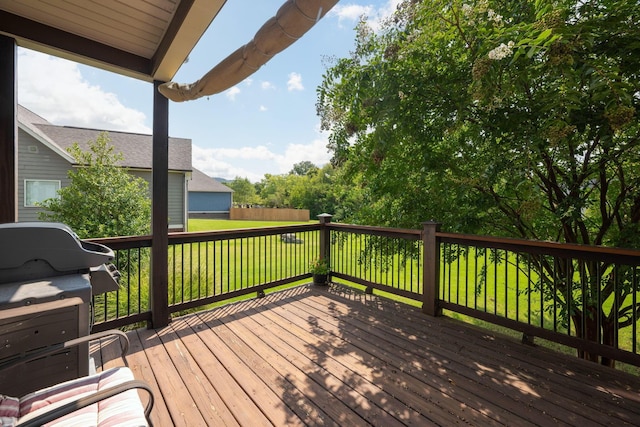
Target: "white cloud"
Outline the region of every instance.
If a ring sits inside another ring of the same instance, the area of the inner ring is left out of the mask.
[[[232,101],[235,101],[236,96],[242,91],[236,86],[234,86],[225,91],[225,96]]]
[[[20,48],[18,52],[18,103],[55,124],[101,129],[151,134],[151,129],[145,125],[146,116],[143,112],[123,106],[116,94],[104,91],[100,86],[90,84],[82,75],[78,64],[67,60]]]
[[[258,182],[265,176],[254,172],[257,170],[264,170],[266,165],[275,161],[278,156],[273,153],[265,146],[233,148],[203,148],[194,144],[192,147],[192,166],[211,176],[232,179],[238,176],[247,178],[253,182]],[[273,166],[270,173],[278,173]]]
[[[302,76],[298,73],[293,72],[288,75],[288,78],[287,87],[289,91],[293,91],[295,90],[300,91],[304,90],[304,87],[302,83]]]
[[[329,15],[334,15],[338,17],[340,24],[344,21],[354,22],[358,20],[363,16],[370,16],[374,9],[372,5],[367,6],[352,4],[337,4],[329,13]]]
[[[261,81],[261,88],[264,90],[272,90],[276,88],[271,82],[267,81],[263,81],[262,83]]]
[[[258,182],[264,177],[249,171],[244,168],[238,168],[227,162],[214,159],[208,159],[205,161],[194,159],[192,166],[197,169],[212,177],[218,178],[233,179],[236,177],[241,177],[249,179],[252,182]]]
[[[377,9],[372,5],[362,6],[364,5],[348,4],[341,4],[337,5],[330,11],[328,15],[333,15],[338,17],[338,21],[341,26],[345,20],[350,24],[357,21],[362,17],[366,17],[368,24],[376,31],[379,29],[382,21],[393,14],[402,0],[388,0],[386,4]]]
[[[309,144],[289,144],[286,149],[284,155],[278,156],[277,163],[279,167],[280,173],[287,173],[292,170],[294,165],[303,161],[309,161],[320,167],[324,166],[325,164],[329,163],[331,156],[326,147],[327,143],[327,139],[317,138]]]
[[[266,106],[262,105],[259,106],[259,111],[264,112],[268,110],[268,108]]]
[[[257,182],[263,179],[265,173],[274,174],[285,174],[291,171],[295,164],[304,161],[310,161],[320,167],[329,162],[331,157],[326,147],[327,140],[319,137],[308,144],[288,144],[283,154],[274,153],[267,146],[261,145],[254,147],[228,148],[203,148],[193,144],[192,149],[192,158],[193,166],[211,176],[232,179],[238,176],[246,178],[253,182]]]
[[[192,155],[194,161],[202,159],[211,159],[213,158],[238,160],[236,159],[247,160],[257,160],[270,161],[275,159],[276,155],[269,150],[266,146],[262,145],[254,147],[226,148],[203,148],[193,144]]]
[[[388,0],[388,1],[385,6],[378,10],[377,15],[378,19],[382,19],[386,18],[390,16],[396,11],[399,4],[400,4],[402,0]]]

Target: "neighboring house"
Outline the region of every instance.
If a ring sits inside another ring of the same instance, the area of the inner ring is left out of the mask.
[[[228,219],[230,210],[232,205],[232,198],[233,190],[213,178],[198,170],[193,167],[192,178],[188,183],[188,210],[190,218],[205,218]]]
[[[82,150],[88,150],[88,142],[96,139],[103,130],[53,125],[41,117],[22,106],[18,106],[18,221],[39,221],[38,214],[43,208],[36,207],[36,203],[55,196],[59,188],[69,185],[68,170],[79,166],[66,149],[77,142]],[[169,228],[173,230],[186,230],[187,218],[187,180],[191,170],[191,140],[182,138],[169,138],[168,206]],[[149,183],[150,195],[152,188],[152,136],[148,135],[113,131],[107,131],[111,143],[124,158],[120,165],[127,168],[131,174],[145,179]]]

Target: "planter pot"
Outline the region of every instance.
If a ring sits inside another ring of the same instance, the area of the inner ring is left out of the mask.
[[[313,274],[312,279],[313,277],[313,284],[316,285],[321,286],[325,286],[327,285],[327,281],[328,275],[326,274]]]

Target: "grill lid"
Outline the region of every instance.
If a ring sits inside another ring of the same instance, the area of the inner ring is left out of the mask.
[[[2,282],[2,270],[9,270],[19,268],[32,261],[44,261],[57,272],[65,272],[84,271],[111,261],[114,257],[113,251],[105,246],[80,240],[74,232],[67,225],[60,223],[34,222],[25,222],[21,223],[10,223],[0,224],[0,282]]]

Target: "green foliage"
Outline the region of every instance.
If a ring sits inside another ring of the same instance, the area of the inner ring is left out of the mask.
[[[303,161],[295,164],[290,172],[290,174],[302,176],[312,174],[310,173],[315,173],[318,171],[318,167],[310,161]]]
[[[151,207],[147,182],[143,179],[130,175],[126,169],[117,165],[122,159],[122,155],[114,152],[114,147],[110,145],[107,132],[100,134],[96,140],[89,142],[89,151],[82,151],[77,143],[68,150],[72,155],[79,166],[67,173],[71,181],[69,186],[59,189],[58,198],[45,200],[40,206],[48,210],[40,214],[40,220],[62,222],[73,228],[80,238],[92,238],[149,234],[150,229]]]
[[[260,200],[257,194],[256,187],[246,178],[237,177],[232,181],[225,184],[234,191],[233,197],[234,203],[239,204],[259,204]]]
[[[324,275],[329,273],[329,266],[326,260],[327,259],[318,259],[311,261],[309,265],[309,272],[316,275]]]
[[[334,213],[338,205],[338,201],[335,192],[335,186],[334,182],[335,168],[328,164],[323,167],[312,169],[305,175],[292,180],[290,191],[290,203],[293,208],[300,208],[309,209],[311,218],[316,218],[318,214],[327,213]]]
[[[330,144],[334,154],[333,163],[342,167],[343,186],[355,186],[363,208],[349,213],[352,222],[414,228],[426,219],[442,221],[443,230],[575,243],[640,248],[640,196],[640,97],[640,3],[619,0],[575,1],[514,1],[480,0],[474,1],[406,0],[377,33],[361,22],[353,56],[337,60],[326,73],[318,92],[318,108],[323,128],[331,131]],[[563,284],[551,279],[545,284],[546,296],[573,307],[575,295]],[[640,308],[625,306],[616,313],[605,312],[603,307],[583,309],[602,311],[604,334],[613,325],[624,324],[623,312]],[[582,269],[573,288],[583,283],[607,283],[606,269]],[[604,287],[602,298],[623,301],[632,290],[628,281],[619,287]],[[553,277],[553,270],[538,272],[543,277]],[[591,287],[584,292],[596,294]]]
[[[343,166],[344,185],[358,189],[364,210],[349,213],[355,222],[416,228],[423,220],[435,218],[448,230],[581,243],[637,247],[640,243],[636,230],[640,215],[637,94],[640,88],[640,31],[636,23],[640,7],[637,3],[620,1],[574,2],[480,1],[464,3],[460,1],[406,1],[377,34],[361,22],[353,56],[339,60],[328,70],[318,93],[318,108],[324,129],[329,129],[334,164]]]
[[[287,208],[291,207],[289,200],[289,193],[290,183],[296,178],[292,175],[279,175],[265,174],[264,178],[257,184],[259,194],[263,204],[267,207],[276,207]]]
[[[319,168],[309,162],[302,162],[295,165],[293,169],[289,174],[277,175],[266,174],[262,181],[257,184],[259,196],[266,207],[273,207],[303,209],[308,209],[312,218],[322,213],[331,213],[337,211],[339,203],[334,182],[335,168],[329,164]]]

